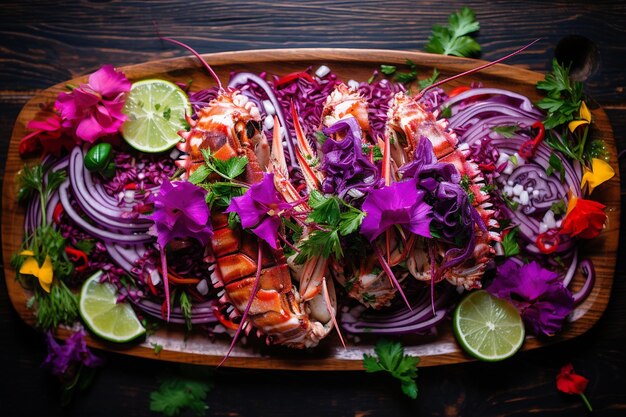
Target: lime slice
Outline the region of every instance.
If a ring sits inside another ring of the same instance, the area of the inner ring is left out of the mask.
[[[507,301],[497,298],[483,290],[470,293],[460,302],[454,313],[453,326],[457,340],[467,352],[478,359],[488,361],[497,361],[505,359],[515,354],[523,344],[525,333],[523,322],[517,309]]]
[[[192,110],[187,96],[184,91],[171,82],[157,79],[149,79],[134,83],[127,98],[123,111],[128,117],[127,121],[122,125],[122,134],[124,138],[131,146],[140,151],[150,153],[162,152],[171,148],[181,140],[178,131],[186,129],[185,113],[191,115]]]
[[[145,334],[145,330],[130,305],[124,302],[116,303],[117,292],[114,286],[108,283],[99,283],[103,271],[98,271],[86,280],[81,289],[80,302],[80,313],[87,326],[97,335],[109,341],[121,343],[127,342]]]

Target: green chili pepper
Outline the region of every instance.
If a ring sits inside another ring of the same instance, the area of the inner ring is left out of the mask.
[[[103,173],[110,170],[109,165],[111,161],[112,153],[112,146],[108,143],[99,143],[91,148],[87,153],[84,159],[84,164],[88,171],[97,172]]]

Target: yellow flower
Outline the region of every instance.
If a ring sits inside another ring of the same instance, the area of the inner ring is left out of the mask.
[[[47,255],[42,266],[40,267],[37,261],[34,257],[34,253],[29,250],[24,250],[19,254],[23,256],[28,256],[22,265],[19,271],[20,274],[31,275],[37,277],[42,288],[49,293],[53,279],[53,267],[51,258]]]
[[[584,101],[582,101],[579,111],[580,120],[571,121],[568,125],[570,131],[573,133],[578,126],[589,124],[591,121],[591,114],[589,110]]]
[[[612,178],[615,174],[613,168],[605,161],[601,159],[593,158],[591,164],[591,170],[585,167],[584,172],[581,183],[581,190],[587,183],[589,187],[589,193],[591,194],[595,187]]]

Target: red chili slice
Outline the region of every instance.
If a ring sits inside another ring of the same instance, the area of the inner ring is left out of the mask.
[[[559,234],[552,231],[548,231],[538,235],[536,241],[536,245],[540,251],[544,254],[550,254],[556,251],[560,242]]]
[[[521,146],[519,151],[519,155],[526,159],[532,158],[534,156],[536,149],[544,138],[545,134],[545,128],[542,122],[538,121],[532,125],[532,129],[538,129],[537,135],[531,140],[524,142]]]
[[[61,220],[61,217],[64,212],[64,210],[62,205],[59,201],[55,207],[53,213],[52,219],[54,223],[59,224],[60,224]]]
[[[65,251],[70,259],[74,263],[79,263],[74,269],[78,272],[82,272],[87,269],[89,261],[87,255],[83,251],[67,246],[69,247],[65,247]]]
[[[308,73],[304,72],[295,72],[286,75],[278,79],[275,83],[275,87],[279,87],[280,86],[291,82],[297,79],[304,79],[310,82],[311,83],[316,83],[314,79]]]
[[[460,94],[471,89],[471,87],[467,86],[459,86],[450,91],[450,92],[448,95],[450,98]]]

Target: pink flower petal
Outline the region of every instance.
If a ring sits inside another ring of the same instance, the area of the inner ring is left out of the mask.
[[[76,106],[73,94],[67,93],[60,93],[57,98],[57,101],[55,102],[55,106],[61,114],[62,118],[71,120],[79,118],[79,112]]]
[[[77,109],[77,115],[83,114],[87,114],[89,108],[95,105],[100,101],[100,97],[96,93],[84,90],[83,88],[77,88],[72,91],[75,102]]]
[[[80,121],[76,129],[76,136],[81,139],[90,143],[93,143],[98,137],[102,136],[104,132],[102,128],[97,121],[93,114],[90,116],[85,118]]]
[[[116,71],[112,65],[105,65],[97,71],[90,75],[89,80],[89,85],[102,96],[109,98],[117,95],[122,92],[126,92],[130,91],[131,83],[122,72]]]

